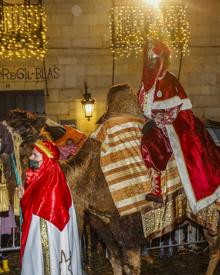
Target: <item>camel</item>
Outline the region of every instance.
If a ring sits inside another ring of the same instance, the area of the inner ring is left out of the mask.
[[[140,248],[146,242],[143,230],[141,214],[138,212],[121,217],[118,212],[115,206],[100,165],[100,155],[101,143],[93,138],[89,137],[76,155],[60,163],[65,174],[72,193],[72,195],[78,216],[79,228],[80,235],[82,234],[85,214],[89,217],[89,222],[94,229],[98,232],[100,238],[106,246],[109,252],[109,258],[112,268],[114,274],[118,275],[127,274],[138,275],[141,271],[141,259]],[[12,111],[6,119],[7,124],[17,133],[22,137],[23,141],[20,147],[20,157],[23,171],[26,170],[28,157],[31,151],[31,145],[40,135],[40,130],[46,123],[46,118],[37,116],[27,112],[16,111]],[[107,112],[103,118],[103,121],[114,117],[118,117],[126,115],[141,117],[142,115],[137,102],[136,97],[130,90],[126,93],[118,93],[108,97],[108,108]],[[209,228],[204,229],[206,239],[209,243],[210,255],[210,262],[206,274],[209,275],[213,274],[219,260],[220,250],[219,240],[220,236],[215,227],[212,231],[216,235],[209,235]],[[0,138],[1,142],[0,155],[5,157],[5,150],[7,147],[0,131]],[[195,216],[191,218],[198,222]]]

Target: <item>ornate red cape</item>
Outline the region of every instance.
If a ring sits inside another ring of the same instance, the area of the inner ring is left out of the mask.
[[[24,196],[21,200],[21,205],[23,217],[22,231],[21,246],[21,260],[23,255],[27,239],[32,217],[33,214],[38,216],[50,222],[56,226],[61,232],[69,220],[69,209],[72,204],[72,200],[70,192],[66,182],[65,176],[56,160],[43,155],[44,159],[43,163],[38,170],[34,171],[30,169],[27,170],[26,175],[26,183]]]
[[[145,115],[161,122],[166,129],[168,136],[177,164],[179,172],[184,188],[192,209],[194,213],[214,202],[220,195],[220,148],[216,146],[203,124],[198,118],[194,116],[191,110],[191,103],[183,88],[175,76],[167,71],[163,78],[157,80],[153,89],[146,93],[144,87],[140,90],[139,99],[142,107],[146,106]],[[147,102],[143,103],[145,95],[147,93]],[[164,146],[164,150],[160,150],[163,155],[166,151]],[[155,135],[154,139],[158,138]]]

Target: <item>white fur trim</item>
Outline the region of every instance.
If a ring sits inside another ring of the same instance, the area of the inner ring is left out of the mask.
[[[151,112],[153,104],[155,89],[155,84],[144,97],[144,113],[145,117],[151,118],[151,113],[153,112]]]
[[[180,110],[185,110],[192,109],[192,104],[189,98],[185,98],[187,99],[182,99],[182,105]]]
[[[155,101],[153,104],[152,109],[167,109],[171,108],[176,107],[182,104],[182,101],[179,96],[174,96],[176,97],[173,97],[169,99],[159,101]]]
[[[187,167],[186,166],[183,154],[179,140],[174,127],[170,124],[171,125],[166,125],[166,128],[171,146],[172,147],[175,158],[180,176],[185,192],[191,208],[194,214],[195,214],[200,210],[208,206],[213,203],[217,199],[220,197],[220,188],[219,186],[213,194],[198,201],[196,201],[196,200],[189,176]]]

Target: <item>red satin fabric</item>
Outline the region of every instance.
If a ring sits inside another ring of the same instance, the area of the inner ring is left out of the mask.
[[[182,111],[178,114],[177,119],[172,123],[178,136],[181,147],[189,175],[196,199],[199,200],[208,196],[212,194],[217,188],[220,184],[220,148],[216,146],[214,142],[205,128],[202,122],[197,118],[193,114],[191,110],[185,110],[187,111]]]
[[[171,73],[167,71],[163,79],[157,81],[155,88],[154,95],[154,102],[158,102],[173,98],[175,96],[179,96],[181,100],[182,99],[187,99],[187,96],[182,86],[175,76]],[[148,85],[146,81],[143,88],[142,86],[140,90],[139,89],[138,100],[140,105],[143,110],[144,104],[144,96],[149,92],[145,88],[146,85]],[[160,90],[163,94],[159,97],[157,92]],[[143,80],[145,79],[143,74]],[[153,114],[154,110],[152,110]],[[147,73],[147,71],[144,72]]]
[[[165,100],[173,98],[174,96],[178,96],[182,99],[186,99],[187,97],[186,93],[182,86],[176,77],[171,73],[167,71],[165,75],[162,79],[157,81],[154,96],[154,102],[164,101]],[[162,93],[162,94],[159,98],[157,91],[159,91],[159,89]]]
[[[168,162],[172,154],[172,150],[169,141],[163,133],[162,130],[157,127],[152,127],[148,132],[143,135],[141,142],[141,151],[143,159],[145,163],[148,168],[153,168],[157,171],[161,171],[165,170]]]
[[[43,163],[38,170],[34,170],[28,169],[26,173],[26,183],[24,196],[21,200],[21,205],[23,217],[22,229],[21,250],[21,259],[22,259],[28,235],[29,229],[31,223],[32,215],[34,214],[50,222],[56,226],[61,232],[69,220],[69,208],[71,207],[72,203],[71,195],[68,187],[66,181],[64,174],[55,159],[48,158],[44,153],[43,155]]]

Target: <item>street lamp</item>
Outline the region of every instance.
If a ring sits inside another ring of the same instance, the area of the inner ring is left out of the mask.
[[[93,115],[94,106],[95,100],[91,97],[91,93],[88,93],[88,87],[86,81],[84,84],[85,90],[83,99],[81,101],[83,108],[85,117],[88,119],[88,122]]]

